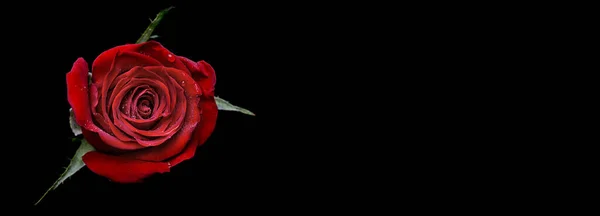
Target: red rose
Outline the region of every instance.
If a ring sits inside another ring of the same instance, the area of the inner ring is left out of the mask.
[[[155,173],[169,172],[170,168],[185,160],[192,158],[197,147],[203,144],[214,130],[218,110],[214,99],[215,73],[212,67],[204,61],[194,62],[184,57],[176,56],[157,42],[151,41],[139,44],[129,44],[115,47],[101,53],[93,62],[91,84],[88,79],[88,65],[83,58],[77,59],[67,76],[68,100],[73,110],[76,122],[81,126],[84,138],[97,150],[84,154],[83,160],[89,169],[116,182],[128,183],[137,182]]]

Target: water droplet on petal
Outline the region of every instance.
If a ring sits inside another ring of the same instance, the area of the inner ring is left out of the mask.
[[[181,85],[185,85],[185,81],[181,81]]]
[[[168,54],[167,56],[167,60],[170,62],[174,62],[175,60],[175,56],[171,54]]]

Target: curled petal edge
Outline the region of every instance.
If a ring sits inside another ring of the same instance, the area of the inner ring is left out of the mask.
[[[97,174],[105,177],[115,182],[122,183],[135,183],[139,182],[153,174],[169,172],[171,165],[167,162],[153,162],[137,160],[128,158],[104,154],[97,151],[87,152],[83,157],[83,160],[90,170]]]

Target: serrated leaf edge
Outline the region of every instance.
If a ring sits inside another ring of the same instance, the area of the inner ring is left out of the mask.
[[[64,183],[65,180],[69,178],[85,166],[81,158],[85,153],[96,150],[95,149],[95,148],[88,143],[85,139],[82,139],[81,142],[80,146],[79,146],[69,164],[65,169],[57,180],[53,183],[51,187],[47,189],[45,193],[42,196],[34,205],[38,205],[48,193],[49,192],[56,189],[60,184]],[[84,165],[80,166],[82,167],[74,168],[75,169],[70,175],[68,174],[71,168],[78,160]]]

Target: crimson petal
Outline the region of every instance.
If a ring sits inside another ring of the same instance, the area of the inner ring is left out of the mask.
[[[185,71],[186,69],[185,65],[181,61],[177,56],[172,53],[158,42],[156,41],[149,41],[142,44],[143,45],[139,47],[135,50],[142,54],[147,55],[159,61],[163,66],[170,67]]]
[[[216,75],[214,70],[211,65],[204,61],[194,62],[184,57],[179,57],[179,58],[189,70],[193,78],[198,84],[202,88],[204,95],[214,96],[214,88],[216,84]]]
[[[73,110],[75,118],[77,124],[91,131],[97,132],[101,130],[93,123],[92,119],[89,99],[88,82],[88,66],[86,61],[82,58],[78,58],[73,65],[72,70],[66,75],[67,81],[66,79],[67,86],[68,100]]]
[[[131,153],[127,153],[126,156],[135,159],[150,161],[163,161],[178,154],[191,142],[191,138],[198,124],[201,120],[201,114],[198,107],[200,98],[202,94],[201,90],[189,74],[183,71],[172,68],[154,67],[146,67],[147,70],[164,70],[178,83],[184,83],[182,87],[186,90],[184,92],[187,99],[186,110],[184,121],[182,124],[182,128],[172,137],[164,143],[158,146],[138,150]]]
[[[198,146],[203,145],[210,136],[214,130],[216,125],[218,110],[217,106],[215,102],[214,97],[206,97],[201,99],[200,106],[202,110],[202,115],[200,123],[197,126],[191,141],[182,152],[182,153],[169,160],[171,165],[174,166],[186,160],[191,159],[194,155]]]
[[[143,161],[116,156],[104,154],[97,151],[93,151],[85,154],[82,159],[91,171],[99,175],[106,177],[115,182],[122,183],[136,183],[149,176],[156,173],[164,173],[170,171],[170,164],[163,162],[153,162]]]
[[[99,137],[108,137],[107,140],[112,141],[110,135],[94,124],[92,117],[90,106],[88,86],[88,66],[86,61],[82,58],[78,58],[74,64],[70,72],[66,76],[68,100],[73,110],[76,122],[85,130],[98,133]]]
[[[95,59],[92,65],[92,82],[97,86],[102,86],[104,79],[106,75],[110,70],[115,57],[118,52],[129,51],[134,51],[138,49],[143,44],[124,44],[126,45],[117,46],[103,52]]]

